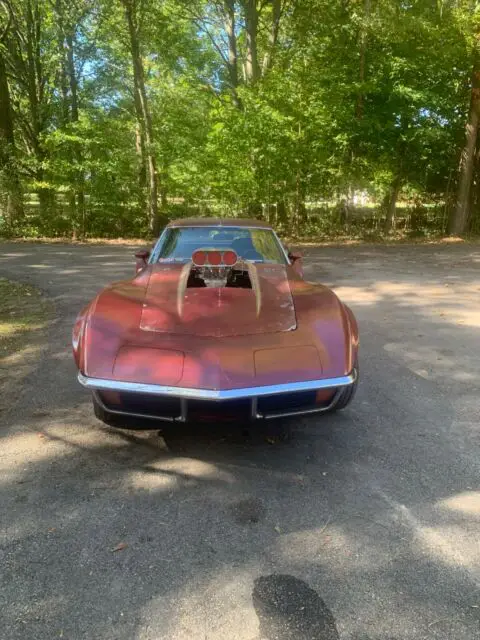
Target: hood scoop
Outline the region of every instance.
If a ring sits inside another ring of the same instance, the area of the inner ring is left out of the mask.
[[[141,330],[185,335],[219,337],[235,336],[290,331],[296,328],[295,310],[285,267],[281,265],[248,265],[253,288],[221,286],[217,287],[186,287],[191,265],[189,265],[156,265],[151,273],[143,305],[140,324]]]

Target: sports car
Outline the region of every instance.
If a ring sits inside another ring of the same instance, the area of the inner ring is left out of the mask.
[[[167,225],[152,250],[136,252],[136,272],[133,278],[112,284],[99,293],[78,315],[73,331],[73,351],[80,383],[92,392],[94,410],[97,418],[110,425],[144,428],[145,419],[153,426],[157,420],[171,421],[267,419],[343,409],[352,401],[358,382],[358,328],[353,312],[328,287],[304,280],[301,256],[288,252],[270,226],[256,219],[180,219]]]

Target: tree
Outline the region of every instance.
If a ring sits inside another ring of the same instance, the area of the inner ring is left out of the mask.
[[[472,66],[470,86],[470,103],[465,130],[465,144],[461,153],[459,167],[459,178],[456,205],[449,220],[449,232],[454,235],[460,235],[466,232],[469,219],[471,199],[472,183],[477,145],[480,114],[480,12],[476,2],[473,16],[472,61]]]
[[[6,214],[6,222],[10,231],[14,229],[16,224],[23,218],[23,206],[20,180],[18,174],[15,141],[13,118],[9,85],[7,79],[7,71],[5,46],[13,20],[13,14],[11,6],[5,0],[1,0],[0,7],[3,11],[4,22],[0,35],[0,176],[3,178],[1,188],[6,195],[6,202],[3,206]]]
[[[55,0],[54,13],[58,36],[59,81],[61,92],[61,103],[58,116],[61,127],[73,134],[78,127],[80,110],[79,103],[79,83],[77,66],[79,55],[78,37],[83,25],[91,15],[93,6],[88,0],[84,2],[60,0]],[[85,179],[83,165],[82,144],[72,136],[67,147],[67,158],[72,168],[69,189],[70,214],[72,219],[73,236],[85,234]]]
[[[145,78],[140,39],[140,10],[138,0],[121,0],[124,10],[128,29],[134,81],[134,95],[136,115],[140,132],[140,149],[145,155],[148,191],[147,200],[147,207],[150,229],[153,234],[157,234],[161,223],[158,210],[158,185],[157,166],[154,147],[154,135],[151,116],[145,83]]]
[[[386,233],[398,225],[398,203],[407,198],[440,206],[455,192],[458,158],[462,157],[457,205],[450,224],[456,234],[480,217],[480,170],[478,136],[478,83],[476,49],[476,3],[471,0],[398,2],[394,0],[301,0],[120,0],[113,4],[104,0],[1,0],[0,119],[3,228],[7,219],[17,232],[53,235],[69,234],[132,235],[155,234],[168,217],[196,212],[262,216],[289,231],[306,234],[337,225],[354,227],[358,223],[351,213],[359,193],[370,196]],[[338,221],[338,201],[349,203]],[[444,228],[444,217],[435,219],[436,229]],[[464,131],[467,118],[469,136],[465,147]]]

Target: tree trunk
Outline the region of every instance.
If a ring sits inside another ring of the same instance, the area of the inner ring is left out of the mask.
[[[2,163],[0,167],[3,167],[4,163],[9,155],[4,156],[5,153],[7,155],[14,144],[14,133],[10,94],[3,49],[0,45],[0,145],[0,150]]]
[[[281,0],[272,0],[272,20],[267,50],[264,56],[262,67],[262,76],[272,67],[273,53],[277,42],[280,24],[281,14]]]
[[[385,197],[384,203],[385,209],[385,223],[384,228],[385,232],[388,232],[395,228],[396,205],[399,193],[401,189],[401,179],[398,175],[393,181],[391,186]]]
[[[145,143],[144,138],[141,127],[139,121],[139,112],[137,112],[137,121],[135,127],[135,144],[138,166],[138,181],[140,192],[143,194],[146,184],[145,150]]]
[[[265,208],[266,216],[264,216],[270,225],[274,226],[274,228],[277,224],[277,212],[275,204],[271,203],[270,203],[265,206]]]
[[[282,226],[286,226],[288,222],[288,214],[285,203],[283,200],[277,202],[276,207],[276,218],[277,224]]]
[[[61,105],[59,122],[62,128],[67,128],[70,123],[71,115],[69,89],[69,59],[67,51],[68,45],[66,35],[67,28],[65,19],[64,4],[64,0],[55,0],[55,19],[57,30],[58,49],[59,57],[58,81],[56,82],[60,85],[61,99]],[[72,233],[74,240],[76,237],[76,228],[77,210],[74,184],[70,183],[69,190],[67,198],[68,202],[69,215],[72,226]],[[73,154],[68,146],[66,154],[66,158],[69,165],[74,165]]]
[[[23,218],[23,203],[21,186],[16,167],[14,130],[9,87],[7,79],[5,61],[0,42],[0,170],[3,174],[7,196],[5,207],[7,224],[10,230],[14,228],[16,223]]]
[[[74,151],[76,166],[76,182],[75,186],[76,202],[76,214],[75,221],[76,227],[82,237],[85,235],[85,179],[83,169],[83,156],[81,146],[77,141],[74,146]],[[78,89],[78,83],[75,66],[74,57],[74,37],[73,35],[75,27],[70,25],[66,37],[68,82],[70,91],[71,107],[71,122],[75,124],[79,122]]]
[[[306,191],[304,182],[299,172],[297,172],[296,181],[295,206],[295,224],[298,229],[302,228],[307,220],[307,212],[305,202]]]
[[[253,200],[247,205],[248,216],[254,219],[259,219],[260,221],[263,217],[263,211],[261,203],[257,200]]]
[[[459,170],[460,172],[456,205],[449,222],[449,233],[452,235],[459,235],[464,234],[467,228],[469,203],[472,180],[480,114],[480,52],[476,49],[474,53],[474,60],[471,85],[471,95],[469,112],[466,127],[466,142],[461,155]]]
[[[69,102],[68,93],[67,70],[67,64],[65,46],[65,30],[63,4],[63,0],[56,0],[55,6],[56,20],[58,31],[59,71],[58,69],[59,77],[58,85],[59,83],[62,98],[61,119],[61,124],[66,125],[69,121]]]
[[[136,12],[137,8],[136,0],[122,0],[128,27],[134,79],[134,89],[136,94],[135,103],[139,110],[137,114],[145,143],[146,172],[148,189],[147,202],[148,219],[150,231],[154,234],[158,234],[161,222],[158,210],[158,180],[154,147],[154,138],[152,121],[147,96],[145,85],[143,61],[141,56]]]
[[[39,136],[41,129],[39,110],[39,101],[38,88],[41,81],[41,61],[36,60],[38,26],[36,23],[36,12],[32,4],[32,0],[27,0],[26,15],[26,40],[27,68],[28,96],[32,130],[34,138],[33,140],[35,153],[38,160],[40,155],[39,151],[40,147],[39,142]]]
[[[359,80],[360,86],[357,98],[356,108],[355,111],[357,119],[361,119],[363,115],[364,101],[363,85],[365,81],[366,73],[366,64],[367,42],[368,33],[367,30],[367,22],[370,16],[371,4],[371,0],[364,0],[364,12],[363,21],[360,34],[360,51],[359,74]]]
[[[346,227],[349,225],[350,217],[350,212],[349,201],[348,196],[344,196],[340,200],[338,206],[339,218],[339,222],[342,227]]]
[[[246,59],[246,65],[245,69],[247,83],[252,84],[259,78],[259,68],[257,50],[258,11],[257,8],[256,0],[244,0],[243,4],[244,8],[246,43],[247,48]]]
[[[41,135],[44,130],[45,122],[42,108],[44,104],[44,90],[45,80],[42,63],[41,44],[41,37],[42,17],[40,13],[39,0],[26,0],[25,18],[26,22],[25,44],[26,52],[26,82],[28,89],[28,101],[30,113],[31,124],[30,128],[31,132],[30,137],[33,151],[37,165],[35,175],[37,182],[42,183],[46,181],[45,171],[42,165],[45,159],[45,151],[41,143]],[[54,193],[51,188],[43,185],[36,190],[39,200],[41,217],[48,217],[55,202]]]
[[[470,212],[468,223],[469,230],[470,230],[477,235],[480,229],[479,225],[480,219],[480,150],[477,149],[475,156],[475,164],[473,173],[471,194],[472,193]]]
[[[225,22],[225,28],[228,40],[228,62],[227,64],[232,94],[235,105],[239,108],[241,108],[241,102],[238,96],[237,89],[239,84],[238,77],[238,63],[235,20],[235,0],[225,0],[226,17]]]
[[[37,193],[39,204],[40,212],[43,218],[48,218],[54,207],[55,203],[55,199],[54,192],[50,187],[41,187],[37,188]],[[42,167],[36,171],[36,180],[41,183],[43,182],[45,177]]]

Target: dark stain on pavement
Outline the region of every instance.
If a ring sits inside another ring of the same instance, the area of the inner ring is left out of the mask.
[[[291,575],[272,574],[267,576],[263,576],[255,580],[252,596],[253,604],[260,623],[260,638],[267,640],[340,640],[333,615],[321,597],[305,582]]]
[[[240,500],[232,504],[230,508],[234,519],[239,524],[245,525],[248,524],[255,524],[262,520],[265,516],[266,510],[264,504],[259,498],[249,498]]]

